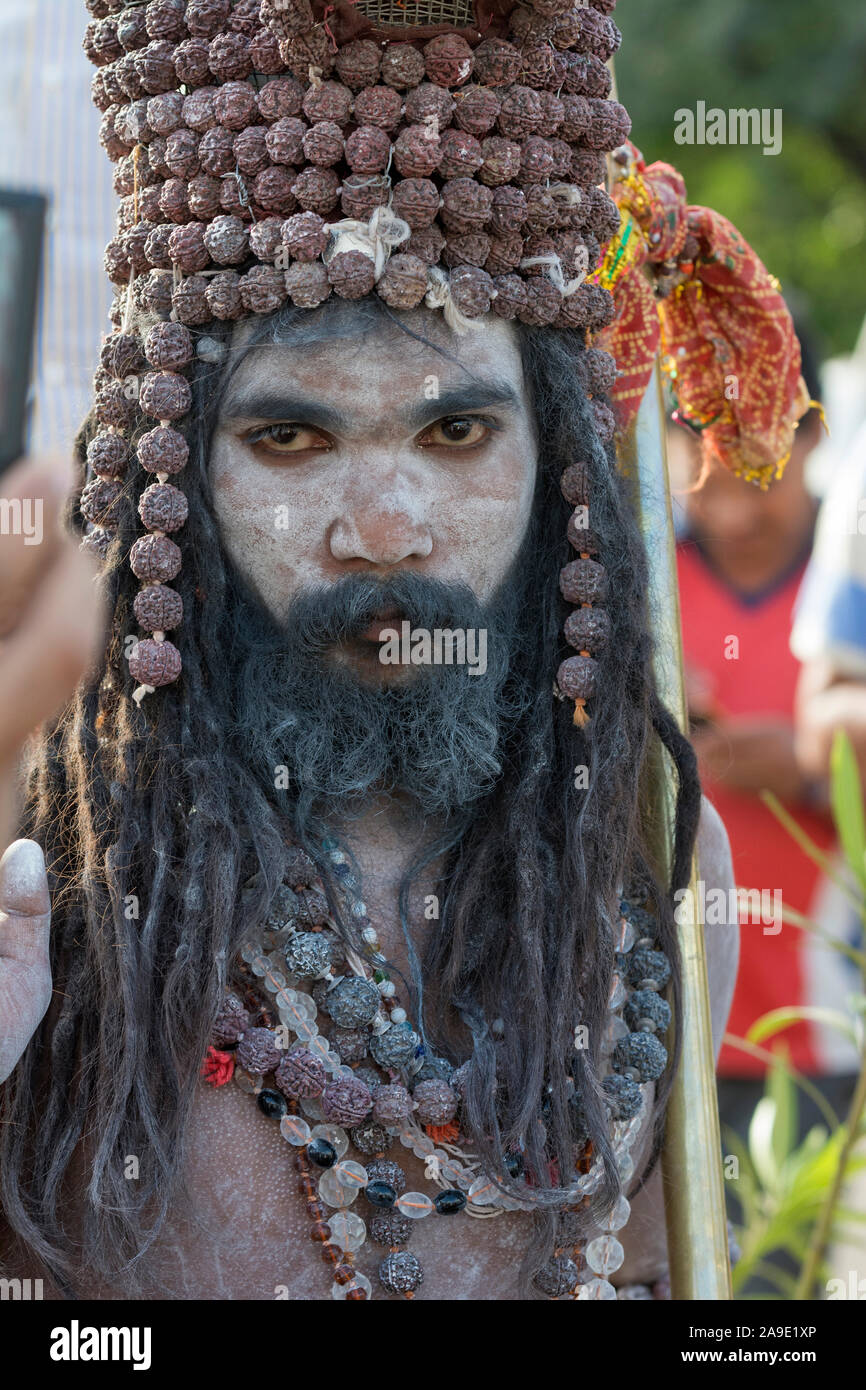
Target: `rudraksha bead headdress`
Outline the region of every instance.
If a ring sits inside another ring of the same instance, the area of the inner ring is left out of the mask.
[[[103,345],[95,409],[100,428],[88,449],[90,476],[79,505],[89,525],[86,543],[103,554],[111,541],[111,515],[133,452],[154,479],[139,500],[145,534],[131,547],[130,565],[142,583],[133,611],[145,634],[129,658],[138,699],[180,676],[181,654],[166,636],[183,622],[183,601],[171,586],[183,556],[174,538],[187,519],[187,498],[174,482],[189,458],[182,423],[193,401],[186,370],[201,351],[209,323],[269,314],[286,302],[313,309],[333,294],[353,300],[375,291],[393,309],[440,308],[455,331],[464,332],[485,313],[587,334],[611,322],[614,304],[606,288],[585,281],[619,222],[618,209],[602,187],[605,153],[620,147],[631,127],[626,111],[610,95],[609,58],[621,43],[608,0],[335,0],[85,0],[91,18],[83,45],[97,70],[92,97],[103,114],[101,141],[116,166],[115,187],[121,198],[116,235],[106,249],[106,269],[118,292],[112,317],[118,330]],[[564,631],[578,653],[559,668],[558,693],[575,701],[575,722],[582,723],[595,680],[595,655],[606,641],[605,574],[586,523],[586,467],[577,460],[563,478],[563,493],[576,510],[568,531],[579,557],[562,573],[562,593],[577,606]],[[582,361],[597,432],[604,442],[613,435],[614,418],[602,398],[616,376],[612,357],[589,347]],[[143,339],[133,328],[136,307],[144,307],[159,320]],[[127,379],[143,371],[139,392],[131,396]]]

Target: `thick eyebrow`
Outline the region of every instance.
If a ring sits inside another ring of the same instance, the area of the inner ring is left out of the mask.
[[[329,403],[306,396],[294,396],[273,388],[263,388],[239,394],[223,412],[223,420],[264,420],[308,423],[336,433],[348,433],[352,423],[347,415]],[[409,428],[416,430],[439,419],[493,406],[519,406],[520,399],[516,388],[505,380],[494,378],[448,389],[432,399],[423,399],[406,410],[396,414],[396,418]]]

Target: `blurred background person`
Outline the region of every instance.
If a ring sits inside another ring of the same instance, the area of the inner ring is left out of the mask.
[[[800,666],[790,647],[792,613],[813,544],[817,504],[805,484],[806,463],[822,434],[819,411],[812,409],[801,421],[783,478],[764,492],[716,466],[698,489],[680,493],[678,564],[690,719],[705,792],[721,814],[730,837],[736,883],[744,889],[780,890],[783,903],[820,922],[825,932],[850,937],[854,926],[841,893],[825,878],[760,799],[762,789],[773,791],[817,844],[830,852],[835,843],[823,777],[803,772],[795,752],[794,704]],[[740,971],[727,1032],[742,1038],[760,1016],[783,1005],[838,1005],[856,984],[846,959],[790,924],[765,932],[765,923],[741,918]],[[857,1051],[835,1031],[812,1022],[800,1022],[785,1030],[771,1046],[785,1051],[794,1067],[816,1080],[838,1113],[844,1111],[857,1068]],[[718,1067],[721,1122],[745,1137],[754,1108],[762,1093],[766,1063],[732,1045],[724,1046]],[[670,434],[673,472],[680,482],[695,482],[701,469],[697,438],[672,424]],[[809,339],[798,325],[803,353],[803,373],[813,399],[821,397],[817,369]],[[803,1133],[818,1116],[804,1100],[801,1117]]]

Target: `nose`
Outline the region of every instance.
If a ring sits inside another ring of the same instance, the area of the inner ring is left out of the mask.
[[[343,563],[361,560],[373,565],[392,566],[408,559],[424,559],[432,553],[433,538],[426,520],[420,515],[417,503],[403,488],[396,490],[385,490],[358,499],[343,510],[343,514],[333,523],[329,536],[329,545],[332,558]]]

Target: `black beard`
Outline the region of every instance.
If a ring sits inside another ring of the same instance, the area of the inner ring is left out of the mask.
[[[450,817],[485,796],[500,775],[503,744],[532,701],[532,682],[515,671],[515,657],[521,649],[522,567],[518,562],[490,602],[481,604],[471,590],[404,571],[383,582],[366,576],[347,576],[332,584],[303,590],[292,601],[282,624],[246,586],[236,581],[230,647],[236,678],[236,716],[232,733],[245,760],[259,770],[271,801],[276,787],[283,790],[299,828],[359,814],[374,796],[399,794],[430,817]],[[383,609],[398,609],[401,617],[387,624],[399,631],[402,618],[414,629],[487,630],[487,671],[471,674],[470,665],[430,664],[413,668],[394,683],[383,684],[374,644],[363,643],[360,636]],[[365,648],[370,654],[361,671],[345,661],[345,653]]]

